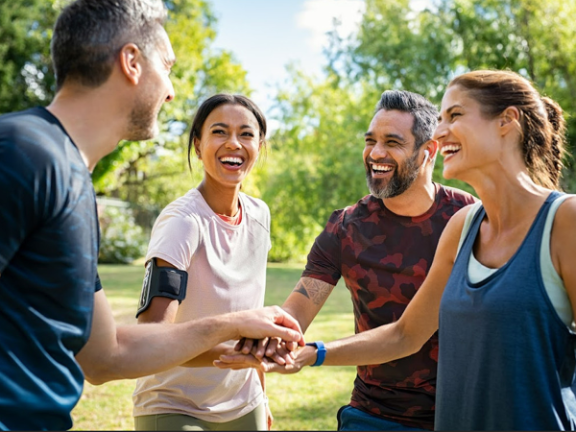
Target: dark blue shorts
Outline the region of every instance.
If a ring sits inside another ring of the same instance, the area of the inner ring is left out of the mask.
[[[340,408],[337,415],[338,423],[338,431],[425,431],[427,430],[406,426],[399,423],[387,420],[364,412],[349,405],[347,405]]]

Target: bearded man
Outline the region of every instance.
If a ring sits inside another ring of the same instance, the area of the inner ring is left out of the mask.
[[[433,168],[438,146],[432,138],[437,125],[438,113],[435,107],[421,95],[405,91],[385,91],[376,107],[375,114],[365,135],[364,162],[369,194],[353,205],[333,212],[323,231],[316,239],[308,256],[306,267],[296,287],[283,305],[283,309],[298,320],[303,331],[307,329],[341,277],[350,291],[355,315],[355,332],[360,333],[398,320],[418,290],[431,266],[440,236],[450,218],[461,208],[475,201],[474,197],[465,192],[432,182]],[[359,366],[350,403],[338,411],[338,430],[433,430],[434,422],[438,340],[436,333],[417,354],[386,364]],[[264,353],[273,360],[281,356],[275,340],[267,344],[260,343],[255,347],[245,343],[242,352],[246,355],[223,357],[218,367],[240,367],[241,363],[256,365],[248,350],[260,359]],[[325,353],[322,342],[316,342],[303,349],[317,350],[315,366],[321,366]],[[288,373],[295,373],[298,367],[292,367]]]

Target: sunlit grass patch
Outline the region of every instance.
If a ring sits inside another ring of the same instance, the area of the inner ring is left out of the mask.
[[[356,369],[352,367],[320,367],[306,369],[295,375],[267,374],[267,391],[275,421],[273,430],[336,430],[336,413],[339,407],[349,402]],[[133,430],[132,405],[132,394],[135,384],[135,380],[121,380],[94,387],[86,382],[84,393],[73,413],[74,425],[73,430]],[[144,272],[142,262],[137,265],[100,265],[99,272],[105,291],[117,321],[124,324],[135,323],[135,314]],[[305,335],[308,341],[319,340],[328,341],[352,334],[354,327],[349,291],[340,283],[327,301],[322,310]],[[300,277],[303,264],[275,264],[268,265],[266,305],[282,304],[291,292]]]

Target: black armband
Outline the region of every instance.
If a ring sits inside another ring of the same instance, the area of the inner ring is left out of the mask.
[[[146,271],[144,279],[139,303],[136,315],[136,318],[144,311],[148,308],[153,297],[165,297],[178,300],[180,304],[186,295],[186,291],[188,275],[187,272],[170,267],[157,267],[154,257],[146,264]]]

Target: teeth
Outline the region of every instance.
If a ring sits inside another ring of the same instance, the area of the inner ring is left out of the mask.
[[[242,159],[238,157],[224,157],[220,158],[220,161],[224,163],[226,162],[230,163],[241,164],[243,163]]]
[[[372,165],[372,170],[378,172],[388,172],[393,170],[393,167],[389,165],[373,164]]]
[[[450,144],[451,145],[446,145],[441,148],[441,154],[444,156],[449,153],[454,153],[460,150],[461,148],[461,146],[460,145]]]

